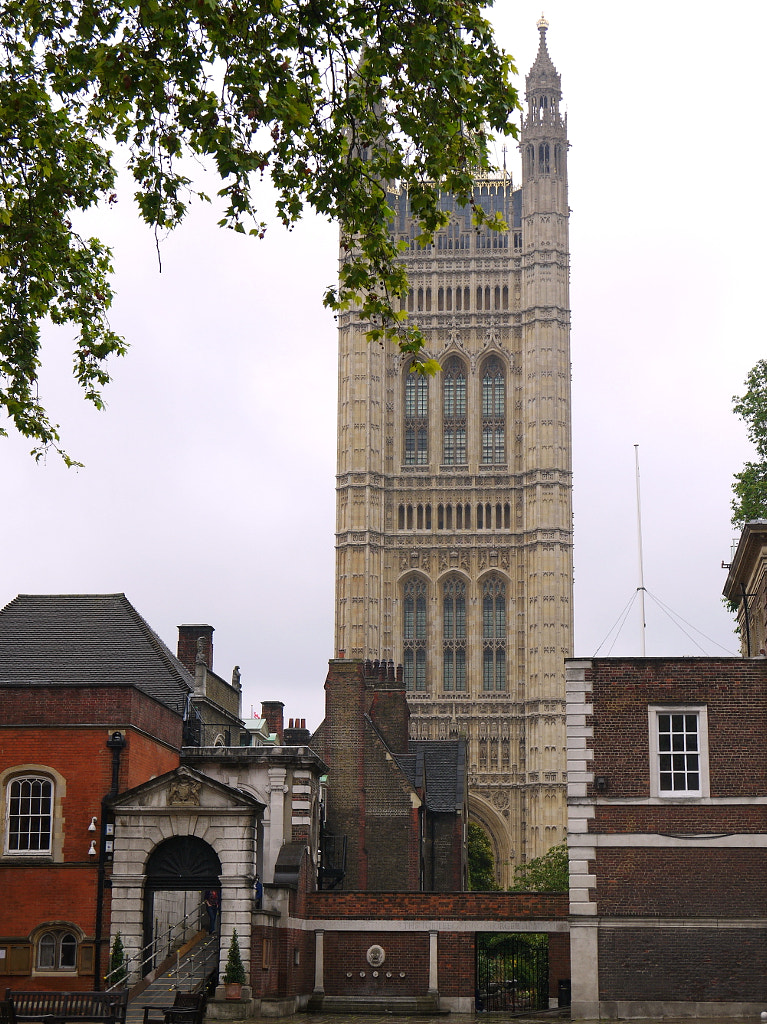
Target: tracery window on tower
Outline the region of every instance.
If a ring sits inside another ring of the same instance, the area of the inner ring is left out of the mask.
[[[404,390],[404,461],[406,465],[425,465],[428,460],[428,379],[421,374],[408,373],[405,379]]]
[[[466,382],[466,372],[464,363],[456,356],[451,356],[445,362],[442,375],[443,385],[443,464],[448,465],[462,465],[467,463]]]
[[[483,464],[500,464],[506,462],[505,441],[505,376],[503,366],[497,356],[491,356],[484,364],[482,372],[482,447],[481,460]]]
[[[461,224],[457,221],[451,221],[443,232],[439,232],[436,237],[436,246],[438,250],[468,249],[470,246],[470,237],[468,233],[461,230]]]
[[[548,143],[540,143],[538,149],[538,174],[550,174],[550,147]]]
[[[443,622],[443,691],[466,691],[466,585],[463,579],[456,577],[450,577],[443,583],[443,600],[442,604]]]
[[[483,647],[483,691],[502,691],[506,689],[506,584],[500,577],[493,575],[486,578],[482,583]]]
[[[403,583],[403,660],[405,690],[426,691],[427,596],[427,586],[425,581],[419,577],[412,577]]]

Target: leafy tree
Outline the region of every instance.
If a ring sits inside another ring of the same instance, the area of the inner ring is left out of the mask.
[[[731,504],[733,525],[740,527],[750,520],[767,518],[767,360],[761,359],[750,371],[745,381],[746,391],[742,397],[733,396],[733,411],[746,423],[748,438],[756,448],[757,462],[746,462],[742,470],[734,475],[733,490],[734,496]]]
[[[159,235],[181,223],[193,197],[208,199],[187,175],[192,156],[213,167],[220,180],[221,225],[262,237],[266,229],[257,207],[258,182],[267,174],[276,188],[276,214],[291,226],[306,206],[342,224],[340,281],[326,291],[325,304],[338,312],[355,306],[371,341],[395,340],[418,372],[435,372],[436,363],[420,357],[423,337],[399,310],[407,279],[390,233],[392,215],[384,183],[406,189],[425,244],[449,218],[439,207],[439,191],[452,192],[462,204],[471,204],[472,171],[488,166],[488,131],[517,134],[508,117],[520,104],[509,77],[517,69],[497,46],[479,0],[51,0],[0,0],[0,403],[18,430],[35,441],[37,457],[49,445],[61,452],[59,432],[37,395],[41,321],[75,326],[74,373],[89,400],[101,408],[109,356],[125,354],[126,342],[110,329],[112,253],[99,239],[82,237],[76,227],[78,212],[118,200],[116,166],[124,159],[133,177],[139,214]],[[489,223],[482,209],[474,207],[476,223]]]
[[[494,860],[490,839],[485,830],[479,825],[473,822],[469,822],[467,839],[468,849],[468,863],[469,891],[492,891],[500,889],[495,879]]]
[[[561,843],[551,848],[547,853],[524,864],[515,867],[515,880],[509,891],[556,892],[566,892],[569,888],[569,869],[567,843]]]

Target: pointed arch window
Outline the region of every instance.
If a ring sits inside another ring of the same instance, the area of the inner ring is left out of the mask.
[[[483,636],[483,691],[506,691],[506,586],[503,580],[495,576],[491,576],[483,582],[482,590]]]
[[[482,374],[482,454],[481,459],[483,464],[499,464],[506,462],[505,441],[505,412],[506,406],[504,369],[499,358],[494,355],[485,362]]]
[[[445,363],[442,376],[443,382],[443,464],[448,465],[462,465],[467,463],[466,432],[467,428],[466,421],[467,410],[466,405],[466,371],[463,363],[457,356],[451,356]]]
[[[425,465],[428,460],[428,379],[421,374],[409,373],[405,379],[404,408],[404,461],[406,465]]]
[[[425,580],[413,578],[406,581],[403,588],[403,654],[405,690],[426,691],[427,596],[427,586]]]
[[[466,691],[466,585],[464,580],[457,578],[449,578],[443,585],[443,690],[448,691]]]

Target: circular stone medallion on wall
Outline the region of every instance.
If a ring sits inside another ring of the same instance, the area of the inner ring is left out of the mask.
[[[386,955],[384,949],[379,945],[372,945],[367,951],[366,958],[369,964],[374,967],[380,966],[385,960]]]

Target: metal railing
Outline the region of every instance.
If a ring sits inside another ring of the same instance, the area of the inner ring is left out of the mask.
[[[144,968],[151,970],[159,963],[171,956],[176,945],[191,924],[195,923],[199,931],[202,927],[203,907],[197,906],[175,924],[157,933],[151,941],[136,953],[124,960],[122,964],[105,975],[105,990],[110,991],[127,984],[132,984],[141,979],[148,971]],[[179,967],[179,957],[176,949],[176,972]]]
[[[181,958],[177,950],[175,966],[170,976],[174,978],[176,991],[190,991],[191,992],[203,988],[212,972],[218,968],[218,942],[209,945],[205,945],[183,960],[183,971],[181,967]]]

